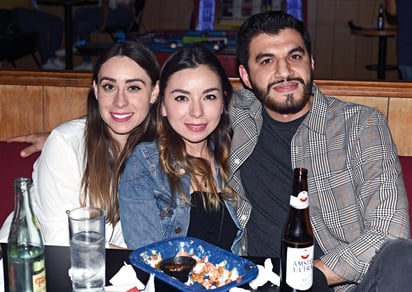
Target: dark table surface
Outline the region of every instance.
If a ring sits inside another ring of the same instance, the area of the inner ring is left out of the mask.
[[[69,247],[59,246],[46,246],[45,250],[46,268],[47,290],[51,292],[60,291],[72,291],[71,281],[68,275],[68,270],[70,267],[70,256]],[[129,258],[130,250],[110,249],[106,249],[106,279],[107,285],[109,285],[109,281],[119,270],[125,263],[129,263]],[[326,280],[321,272],[314,268],[314,278],[313,291],[320,292],[327,292],[328,290]],[[5,275],[5,282],[6,292],[8,291],[7,258],[7,245],[2,243],[3,259]],[[155,280],[156,291],[166,292],[171,291],[179,291],[160,281]],[[137,276],[145,285],[150,275],[140,270],[135,268]],[[259,289],[258,291],[270,292],[279,291],[278,287],[269,284],[267,284]],[[279,259],[273,259],[274,270],[278,275],[279,269]],[[258,264],[263,264],[265,258],[248,258]],[[245,287],[246,289],[250,289],[249,287]]]

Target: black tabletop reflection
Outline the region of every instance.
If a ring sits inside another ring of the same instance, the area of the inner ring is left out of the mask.
[[[72,291],[71,281],[68,274],[68,270],[70,267],[70,254],[69,247],[61,246],[53,246],[47,245],[45,248],[46,272],[47,286],[47,291],[52,292],[58,291],[67,292]],[[125,263],[129,263],[129,256],[132,250],[112,249],[106,249],[106,284],[109,285],[109,281],[119,270]],[[314,268],[314,281],[312,291],[321,292],[327,292],[328,288],[324,275],[318,270]],[[5,291],[8,292],[7,253],[7,244],[2,243],[1,246],[3,252],[3,256],[5,287]],[[156,291],[164,292],[175,291],[179,291],[174,288],[159,280],[155,279],[155,285]],[[269,292],[279,291],[278,287],[268,283],[264,286],[259,288],[258,291]],[[148,281],[149,277],[147,273],[135,268],[137,276],[144,284]],[[250,261],[263,265],[265,258],[247,257]],[[279,274],[279,259],[272,258],[275,273]],[[251,289],[247,284],[245,289]]]

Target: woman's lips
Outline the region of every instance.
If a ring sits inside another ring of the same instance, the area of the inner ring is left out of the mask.
[[[132,117],[133,113],[111,113],[112,118],[116,121],[119,122],[124,122],[128,121]]]
[[[186,127],[190,130],[194,132],[200,132],[206,129],[207,125],[206,123],[201,123],[203,124],[185,124]]]

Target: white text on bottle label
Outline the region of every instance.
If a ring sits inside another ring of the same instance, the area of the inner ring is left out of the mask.
[[[286,283],[291,287],[298,290],[305,290],[309,289],[312,285],[313,279],[313,257],[314,249],[313,245],[306,248],[294,248],[288,247],[287,250],[286,276]]]

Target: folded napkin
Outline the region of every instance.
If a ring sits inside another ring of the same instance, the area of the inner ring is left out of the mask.
[[[256,278],[249,283],[250,289],[257,290],[259,286],[260,287],[264,285],[269,281],[270,282],[274,285],[279,286],[280,284],[280,280],[279,276],[275,273],[273,271],[273,264],[270,258],[267,258],[264,262],[264,266],[260,265],[257,265],[258,270],[258,274]],[[238,292],[249,291],[249,290],[242,288],[235,287],[235,288],[230,289],[230,292]]]
[[[105,292],[134,292],[145,291],[145,285],[138,279],[134,270],[132,266],[128,264],[124,263],[120,270],[108,281],[113,285],[105,287]]]

